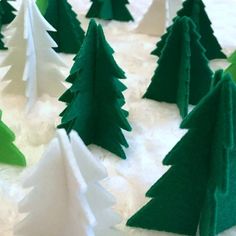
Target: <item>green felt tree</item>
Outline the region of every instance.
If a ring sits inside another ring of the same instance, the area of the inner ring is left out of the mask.
[[[2,113],[0,110],[0,163],[8,164],[13,165],[22,166],[26,166],[26,161],[24,156],[17,148],[13,143],[15,139],[15,136],[13,132],[3,123],[2,118]]]
[[[43,16],[44,15],[45,15],[48,5],[48,0],[36,0],[36,3],[39,9]]]
[[[16,9],[10,4],[8,0],[1,0],[1,2],[0,3],[3,10],[2,20],[2,24],[8,24],[12,22],[14,20],[15,16]]]
[[[84,37],[84,32],[80,25],[80,23],[77,18],[76,14],[67,0],[48,0],[48,5],[44,16],[47,21],[56,29],[56,32],[50,32],[51,36],[58,46],[55,50],[58,52],[69,53],[74,54],[78,53],[83,41]]]
[[[4,13],[1,3],[0,6],[0,31],[1,33],[3,22],[2,24],[3,19],[3,15]],[[6,50],[7,48],[6,49],[5,45],[3,41],[4,37],[0,32],[0,50]]]
[[[181,116],[184,117],[188,114],[188,104],[196,105],[200,100],[209,90],[212,78],[212,72],[209,67],[207,58],[205,57],[204,50],[200,43],[200,37],[196,30],[195,24],[193,22],[189,17],[181,17],[176,20],[171,30],[162,53],[158,61],[158,66],[150,84],[143,98],[145,98],[172,103],[176,103],[180,111]]]
[[[214,37],[214,32],[211,26],[211,23],[209,18],[205,10],[205,6],[202,0],[186,0],[183,4],[183,8],[177,12],[177,16],[181,17],[183,16],[187,16],[191,18],[193,20],[197,27],[197,29],[201,37],[200,41],[203,46],[206,50],[206,55],[209,60],[220,58],[226,58],[225,54],[221,51],[222,49],[215,36]],[[159,56],[160,56],[162,50],[165,44],[165,42],[167,38],[167,36],[163,36],[165,37],[162,37],[161,41],[157,43],[157,49],[152,52],[152,54]],[[170,33],[169,32],[168,30],[166,34]],[[173,21],[175,21],[175,17]]]
[[[236,50],[228,59],[228,60],[231,64],[230,65],[226,70],[226,72],[230,73],[234,81],[236,82]]]
[[[101,25],[97,26],[94,20],[91,20],[85,40],[78,55],[74,58],[75,62],[72,68],[69,77],[65,80],[73,85],[62,95],[59,100],[67,104],[66,109],[61,113],[62,121],[58,127],[66,129],[68,134],[72,130],[76,130],[80,136],[87,145],[91,144],[95,144],[104,148],[124,159],[127,158],[121,146],[128,147],[128,144],[122,132],[122,128],[130,132],[131,128],[127,120],[128,112],[122,109],[125,102],[122,92],[127,89],[118,79],[125,79],[125,74],[117,65],[112,55],[113,51],[106,41]]]
[[[127,4],[129,4],[128,0],[92,0],[92,5],[87,14],[87,17],[91,17],[90,18],[94,17],[106,20],[112,20],[123,21],[125,22],[133,20],[133,18],[129,11],[126,7]]]
[[[222,71],[216,73],[216,80],[210,92],[201,101],[182,123],[181,127],[189,130],[187,134],[183,137],[164,159],[163,164],[172,166],[150,189],[145,196],[152,198],[152,200],[127,221],[127,225],[129,226],[188,235],[196,235],[198,228],[200,236],[214,236],[231,227],[236,225],[236,135],[236,87],[229,74],[224,75]]]

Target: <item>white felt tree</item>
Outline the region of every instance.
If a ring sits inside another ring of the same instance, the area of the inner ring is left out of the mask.
[[[63,92],[64,88],[62,81],[64,77],[60,70],[65,65],[59,55],[55,53],[53,49],[56,45],[48,33],[48,31],[55,31],[47,22],[38,10],[34,0],[23,0],[21,6],[21,7],[14,21],[10,24],[8,29],[12,36],[11,37],[7,44],[9,49],[9,53],[3,62],[1,66],[10,66],[10,68],[3,78],[6,81],[10,81],[4,91],[9,93],[25,95],[28,101],[27,106],[28,109],[32,108],[38,97],[44,94],[48,94],[52,96],[57,96]]]
[[[147,13],[144,16],[136,30],[136,32],[155,36],[160,36],[164,33],[167,26],[172,20],[174,16],[175,18],[176,12],[180,9],[182,1],[183,0],[153,0],[151,5],[148,9]]]
[[[106,173],[100,165],[91,155],[79,137],[75,133],[71,134],[72,141],[70,142],[66,133],[64,130],[60,130],[55,138],[50,144],[45,154],[32,174],[24,184],[25,187],[33,189],[19,205],[20,212],[28,214],[25,219],[16,226],[15,231],[15,235],[30,236],[79,236],[119,235],[119,231],[113,230],[112,223],[117,222],[116,214],[109,210],[112,203],[112,199],[108,193],[103,189],[100,186],[94,179],[103,179]],[[81,168],[87,168],[80,172],[79,164],[81,164]],[[79,145],[74,148],[73,145]]]

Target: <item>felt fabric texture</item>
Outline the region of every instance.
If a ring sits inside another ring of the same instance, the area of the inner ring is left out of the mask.
[[[45,19],[56,29],[56,32],[49,32],[54,41],[56,42],[57,46],[55,49],[57,52],[61,52],[71,54],[77,54],[82,44],[84,37],[84,32],[78,19],[77,18],[77,14],[73,11],[72,7],[67,0],[50,0],[45,14],[44,15]]]
[[[0,3],[0,49],[2,50],[6,50],[7,48],[5,46],[3,39],[4,38],[3,34],[1,34],[3,24],[4,12],[1,2]]]
[[[60,115],[62,118],[61,125],[57,126],[60,128],[65,128],[68,134],[72,130],[76,130],[82,139],[87,145],[91,144],[95,144],[104,148],[124,159],[126,158],[125,152],[123,151],[122,146],[127,147],[129,146],[122,132],[123,129],[131,132],[131,128],[127,120],[128,112],[121,108],[126,103],[122,92],[127,89],[118,79],[125,79],[125,74],[117,65],[112,55],[114,51],[109,45],[106,40],[101,26],[96,24],[95,20],[91,20],[85,40],[78,55],[74,58],[75,62],[66,81],[73,85],[62,95],[59,100],[66,103],[67,107]]]
[[[43,14],[41,15],[45,15],[46,11],[48,7],[48,1],[50,0],[36,0],[36,3],[39,8],[41,13]]]
[[[15,17],[15,13],[16,9],[10,4],[8,0],[1,0],[0,4],[3,10],[2,20],[2,24],[7,24],[11,23],[14,19]]]
[[[230,76],[221,71],[216,73],[216,80],[212,87],[211,91],[200,102],[181,124],[181,128],[189,129],[188,133],[183,137],[164,159],[163,164],[172,166],[151,188],[146,195],[153,199],[132,217],[127,222],[127,226],[139,227],[149,229],[159,230],[188,235],[196,235],[198,228],[200,236],[214,236],[235,225],[236,225],[236,158],[235,134],[236,126],[236,107],[235,103],[236,95],[236,87]]]
[[[151,82],[144,96],[144,97],[158,101],[162,101],[170,103],[176,103],[180,111],[182,118],[184,118],[188,113],[188,105],[191,104],[196,105],[200,100],[209,90],[212,78],[212,72],[208,65],[208,61],[204,53],[205,51],[200,42],[200,35],[197,33],[195,25],[190,17],[182,17],[177,19],[176,18],[174,25],[169,29],[169,33],[166,44],[158,61],[158,65]]]
[[[2,113],[0,110],[0,143],[1,141],[0,148],[0,163],[24,167],[26,166],[26,161],[24,156],[19,150],[13,143],[15,141],[15,137],[14,133],[10,130],[10,128],[6,126],[2,120]]]
[[[183,8],[177,12],[177,16],[181,17],[183,16],[187,16],[191,18],[197,26],[197,30],[201,36],[200,42],[206,50],[206,55],[209,60],[215,59],[226,58],[225,54],[221,51],[222,49],[215,36],[214,37],[214,32],[211,26],[211,22],[205,10],[205,6],[202,0],[186,0],[183,4]],[[155,55],[160,56],[163,48],[165,44],[167,37],[168,36],[165,36],[160,40],[164,42],[158,43],[157,44],[157,48],[159,48],[152,52]],[[175,18],[174,17],[173,22],[177,19]],[[167,31],[167,35],[169,32],[171,31]]]
[[[236,82],[236,51],[233,53],[232,53],[228,59],[228,60],[230,64],[229,66],[226,70],[227,73],[230,73],[234,81]]]
[[[106,20],[114,20],[127,22],[133,20],[133,18],[129,11],[126,7],[127,4],[129,4],[128,0],[93,0],[92,3],[92,5],[88,12],[86,16],[90,18],[94,17]]]

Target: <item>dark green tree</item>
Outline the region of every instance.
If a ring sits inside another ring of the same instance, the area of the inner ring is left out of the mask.
[[[15,136],[13,132],[3,123],[2,118],[2,113],[0,110],[0,163],[9,164],[9,165],[26,166],[26,161],[24,156],[17,148],[13,143],[15,139]]]
[[[12,22],[14,20],[15,16],[16,9],[10,4],[8,0],[1,0],[1,2],[0,3],[3,10],[2,20],[2,24],[8,24]]]
[[[222,49],[215,36],[214,37],[214,32],[211,26],[211,23],[209,18],[205,10],[205,6],[202,0],[186,0],[183,4],[183,8],[177,12],[177,16],[181,17],[183,16],[187,16],[191,18],[197,26],[197,30],[201,36],[200,42],[206,50],[206,55],[209,60],[220,58],[226,58],[225,54],[221,51]],[[155,55],[160,56],[162,50],[165,44],[165,42],[167,38],[167,36],[166,35],[162,37],[161,41],[157,43],[157,49],[153,51],[154,56]],[[174,21],[177,19],[175,18],[172,20]],[[168,30],[166,34],[169,34]]]
[[[6,50],[7,48],[6,49],[5,45],[3,41],[4,37],[1,33],[2,29],[3,22],[2,24],[3,18],[3,16],[4,12],[1,3],[0,6],[0,49],[2,50]]]
[[[125,22],[133,20],[133,18],[129,11],[126,7],[127,4],[129,4],[128,0],[94,0],[91,2],[93,2],[91,7],[87,15],[87,17],[94,17],[106,20],[112,20],[123,21]]]
[[[213,87],[207,96],[202,99],[201,101],[182,123],[181,127],[189,130],[187,134],[183,137],[164,159],[163,164],[172,166],[151,188],[145,195],[153,199],[127,221],[127,226],[170,232],[187,235],[196,235],[198,227],[200,236],[214,236],[231,227],[236,225],[236,138],[236,87],[229,74],[225,75],[221,72],[218,72]]]
[[[75,62],[72,68],[69,77],[65,80],[73,85],[61,96],[59,100],[67,104],[66,109],[61,113],[62,119],[61,124],[57,127],[66,129],[68,134],[72,130],[76,130],[86,145],[95,144],[104,148],[124,159],[127,158],[121,146],[128,147],[128,144],[122,132],[122,128],[130,132],[131,128],[127,120],[128,112],[121,108],[126,103],[122,93],[126,88],[119,79],[125,79],[125,74],[117,65],[112,55],[113,51],[106,40],[101,26],[96,24],[94,20],[91,20],[85,40],[78,55],[74,58]]]
[[[196,30],[195,24],[193,22],[189,17],[182,17],[177,19],[170,31],[166,44],[158,61],[158,66],[150,84],[144,96],[145,98],[172,103],[176,103],[180,111],[181,116],[184,117],[188,114],[188,104],[196,105],[200,100],[209,90],[212,78],[212,72],[208,65],[208,61],[204,54],[205,50],[200,43],[200,37]]]
[[[78,53],[83,41],[84,37],[84,32],[80,25],[80,23],[77,18],[76,14],[67,0],[50,0],[47,7],[46,12],[44,16],[47,21],[56,29],[56,32],[50,32],[51,36],[58,46],[58,47],[54,49],[58,52],[69,53],[74,54]]]

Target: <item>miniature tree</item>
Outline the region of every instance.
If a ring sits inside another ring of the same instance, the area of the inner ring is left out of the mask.
[[[204,50],[200,43],[200,36],[196,31],[196,27],[190,18],[187,17],[177,18],[166,41],[166,45],[163,49],[163,51],[158,61],[158,66],[150,84],[144,96],[145,98],[172,103],[176,103],[180,111],[181,116],[184,118],[188,112],[188,104],[196,105],[200,100],[209,90],[212,77],[212,72],[209,67],[207,58],[205,57]]]
[[[66,109],[60,114],[62,121],[58,127],[66,129],[68,134],[72,130],[76,130],[82,139],[87,145],[92,144],[96,144],[125,159],[126,157],[121,145],[128,147],[127,143],[121,129],[129,130],[130,132],[131,128],[126,118],[129,114],[121,107],[126,103],[122,92],[127,88],[118,79],[125,79],[125,74],[117,65],[112,55],[113,51],[106,41],[101,25],[97,26],[94,20],[91,20],[84,43],[79,53],[75,58],[75,62],[66,81],[73,85],[61,96],[59,100],[67,104]]]
[[[1,0],[0,4],[3,10],[2,20],[2,24],[8,24],[12,22],[14,20],[15,16],[16,9],[9,3],[9,0]]]
[[[230,73],[234,81],[236,82],[236,50],[228,59],[228,60],[231,64],[230,65],[226,70],[226,72]]]
[[[56,32],[50,32],[51,36],[57,44],[57,48],[54,49],[58,52],[69,53],[74,54],[78,53],[84,38],[84,32],[80,25],[80,23],[75,12],[73,11],[71,6],[67,0],[52,0],[48,1],[48,5],[46,11],[44,15],[45,19],[56,29]]]
[[[45,15],[48,5],[48,0],[36,0],[37,5],[39,9],[43,16],[44,15]]]
[[[235,154],[236,148],[235,138],[236,124],[236,87],[229,75],[225,75],[224,77],[217,81],[211,91],[195,108],[183,122],[181,127],[189,130],[188,132],[164,159],[163,164],[172,166],[151,188],[145,196],[152,198],[149,203],[128,220],[127,225],[141,228],[165,231],[187,235],[196,235],[198,228],[200,236],[214,236],[231,227],[236,225],[236,202],[235,204],[236,166]]]
[[[3,123],[2,118],[2,113],[0,110],[0,135],[1,139],[0,144],[0,163],[8,164],[11,165],[22,166],[22,167],[26,166],[26,161],[24,156],[13,143],[15,140],[15,136],[13,132]]]
[[[91,155],[82,142],[74,140],[77,145],[76,149],[79,156],[75,156],[71,144],[65,131],[61,130],[58,133],[56,138],[50,143],[48,148],[43,157],[30,177],[24,182],[24,187],[29,188],[34,187],[31,191],[19,205],[20,212],[28,213],[25,219],[16,226],[15,235],[33,236],[40,236],[44,235],[57,236],[63,236],[67,235],[74,236],[82,235],[87,236],[97,235],[99,236],[103,234],[95,234],[95,228],[99,226],[98,222],[104,220],[110,223],[113,216],[110,212],[106,211],[106,218],[100,219],[95,218],[102,213],[96,211],[102,207],[105,209],[109,198],[105,190],[97,186],[93,190],[93,185],[90,186],[90,182],[87,184],[80,170],[88,165],[93,170],[83,170],[91,181],[97,177],[102,178],[105,174],[103,169],[95,162],[93,166]],[[86,159],[82,161],[82,166],[78,166],[82,157]],[[97,206],[95,202],[101,202],[102,205]],[[101,225],[100,229],[104,229],[105,223]],[[107,231],[105,229],[103,233]],[[115,234],[109,234],[112,236]]]
[[[91,7],[88,13],[87,12],[87,17],[91,17],[89,18],[95,17],[106,20],[114,20],[128,22],[126,21],[131,21],[134,19],[133,18],[129,11],[126,7],[127,4],[129,4],[128,0],[94,0],[96,1],[91,1],[93,2]]]
[[[47,31],[52,30],[53,29],[42,16],[37,7],[34,1],[27,0],[23,1],[19,12],[9,29],[13,31],[12,36],[8,43],[10,51],[1,66],[11,66],[7,73],[5,75],[3,80],[11,80],[3,92],[25,95],[27,99],[27,110],[31,109],[39,96],[43,94],[48,94],[52,96],[57,96],[64,91],[64,86],[62,83],[64,76],[57,68],[60,67],[65,66],[61,59],[54,51],[52,47],[56,46],[55,42],[50,37]]]
[[[222,58],[226,58],[226,57],[222,51],[221,52],[222,49],[214,35],[213,29],[211,27],[211,23],[209,19],[205,10],[205,6],[202,1],[203,0],[184,0],[186,1],[183,3],[183,7],[180,11],[176,12],[179,17],[186,16],[190,17],[193,20],[197,27],[197,30],[201,36],[201,37],[200,41],[202,45],[206,50],[206,55],[209,60],[213,59]],[[157,44],[158,49],[152,53],[158,56],[160,56],[160,54],[165,44],[166,40],[169,37],[165,36],[161,39],[163,42]],[[175,19],[172,21],[175,21],[176,17]],[[167,31],[168,35],[169,31]]]
[[[136,30],[138,33],[152,35],[159,36],[163,34],[165,30],[166,26],[167,11],[166,10],[166,0],[154,0],[138,26]],[[153,24],[153,22],[158,22],[158,24]]]

